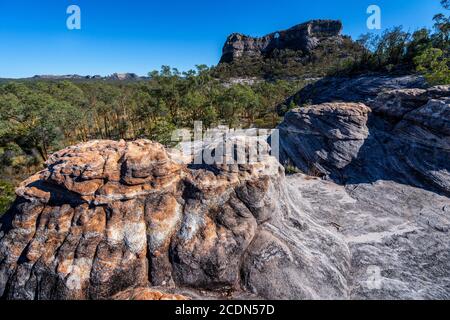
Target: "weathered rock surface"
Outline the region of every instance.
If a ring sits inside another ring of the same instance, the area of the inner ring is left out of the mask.
[[[162,288],[183,287],[198,291],[227,292],[227,297],[300,298],[337,297],[345,296],[344,278],[336,275],[337,271],[344,273],[349,259],[331,259],[319,250],[322,242],[336,246],[336,255],[347,256],[346,248],[336,239],[315,226],[297,234],[303,227],[300,218],[289,219],[299,214],[292,206],[285,189],[283,169],[275,158],[269,157],[252,165],[188,166],[179,162],[177,157],[167,153],[161,145],[144,140],[134,142],[94,141],[65,149],[51,156],[47,163],[48,168],[25,181],[17,190],[18,198],[14,206],[2,219],[0,235],[0,295],[8,299],[105,299],[132,288],[158,286],[160,292],[168,292]],[[124,293],[123,298],[134,298],[135,292]]]
[[[329,177],[340,184],[354,184],[384,180],[391,180],[437,192],[448,196],[450,192],[450,96],[449,85],[427,89],[403,89],[387,91],[380,94],[366,106],[360,103],[328,103],[295,109],[288,113],[280,128],[283,161],[294,165],[302,171],[311,174]]]
[[[348,299],[405,299],[450,299],[450,209],[450,199],[432,192],[387,180],[381,180],[371,183],[351,184],[344,186],[325,180],[297,174],[286,178],[290,193],[298,195],[298,208],[304,216],[308,216],[316,223],[346,243],[349,251],[350,260],[348,270],[346,274]],[[321,249],[331,257],[335,256],[334,248],[323,245]]]
[[[139,301],[174,300],[190,300],[187,297],[180,295],[160,292],[150,288],[135,288],[129,289],[124,291],[117,294],[112,298],[115,300],[127,300]]]
[[[369,76],[368,75],[355,77],[326,77],[306,86],[297,93],[288,99],[281,105],[277,108],[281,116],[286,113],[286,106],[290,106],[293,103],[298,106],[307,105],[315,105],[330,102],[360,102],[369,105],[381,92],[402,89],[425,89],[426,83],[422,77],[416,76],[399,76],[395,77],[391,76]]]
[[[228,63],[245,56],[250,57],[264,56],[276,49],[283,49],[300,50],[307,53],[317,47],[322,40],[339,37],[343,27],[341,21],[329,20],[313,20],[311,21],[297,25],[287,30],[275,32],[259,38],[252,37],[236,33],[229,36],[223,48],[221,63]]]
[[[65,149],[50,157],[46,169],[23,182],[17,190],[18,197],[13,207],[0,221],[0,297],[7,299],[238,299],[450,299],[450,184],[449,167],[450,104],[449,85],[425,89],[420,88],[380,90],[378,95],[364,102],[328,102],[296,109],[288,113],[280,129],[282,161],[308,173],[285,177],[283,168],[274,158],[267,156],[250,165],[188,165],[189,160],[145,139],[133,142],[94,141]],[[213,141],[202,151],[212,156],[222,146]]]
[[[280,126],[282,161],[286,164],[296,167],[310,176],[298,174],[286,178],[290,195],[299,195],[298,210],[337,236],[346,243],[349,250],[350,264],[347,275],[348,297],[354,299],[450,299],[450,209],[450,145],[450,86],[441,86],[428,89],[410,89],[380,90],[380,94],[364,104],[356,102],[330,102],[298,108],[286,114],[285,120]],[[326,93],[321,97],[317,94],[317,99],[339,100],[335,94],[328,97]],[[334,257],[335,251],[322,246],[322,250]],[[341,86],[348,89],[350,84],[346,83]]]

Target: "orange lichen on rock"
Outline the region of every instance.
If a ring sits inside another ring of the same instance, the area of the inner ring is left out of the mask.
[[[136,289],[129,289],[125,291],[119,293],[114,296],[111,300],[122,300],[145,301],[168,300],[174,300],[178,301],[186,300],[190,300],[189,298],[182,295],[165,293],[158,291],[153,290],[150,288],[138,288]]]

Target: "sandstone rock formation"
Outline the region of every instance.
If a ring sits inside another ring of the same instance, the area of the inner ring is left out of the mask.
[[[221,63],[228,63],[245,56],[264,56],[276,49],[285,49],[300,50],[306,53],[316,48],[323,39],[335,38],[339,37],[342,30],[342,22],[333,20],[314,20],[295,26],[287,30],[280,31],[269,34],[260,38],[251,37],[237,33],[230,35],[227,39],[223,49]]]
[[[446,195],[450,195],[450,147],[448,143],[450,135],[450,96],[449,85],[427,89],[402,89],[386,91],[379,94],[377,98],[367,102],[369,106],[359,103],[328,103],[295,109],[288,113],[280,127],[280,131],[284,162],[293,164],[304,172],[321,176],[328,176],[336,182],[344,184],[353,184],[383,180],[390,180],[438,192]]]
[[[237,299],[450,299],[450,191],[449,184],[450,86],[440,86],[426,89],[381,88],[378,95],[364,101],[344,102],[325,101],[321,104],[298,108],[288,113],[280,129],[282,162],[304,172],[285,177],[283,169],[274,157],[266,156],[251,164],[236,165],[212,164],[189,164],[189,159],[147,140],[130,142],[94,141],[67,148],[50,156],[46,169],[20,184],[15,205],[0,219],[0,297],[6,299]],[[213,141],[194,151],[215,154],[223,145]]]
[[[144,140],[132,142],[94,141],[65,149],[51,156],[46,169],[27,180],[17,190],[18,198],[12,209],[3,217],[0,234],[0,295],[8,299],[105,299],[132,288],[159,286],[163,288],[184,287],[199,291],[230,292],[229,296],[244,296],[247,291],[255,297],[272,298],[292,298],[339,297],[343,294],[343,278],[335,275],[336,270],[345,269],[347,260],[332,261],[318,249],[323,240],[338,248],[340,242],[313,226],[297,236],[294,231],[304,228],[300,217],[291,221],[290,215],[298,215],[285,199],[284,171],[275,158],[270,157],[251,165],[186,166],[176,156],[167,153],[161,145]],[[309,246],[301,239],[318,238]],[[131,298],[136,294],[129,292],[118,297]],[[325,284],[313,290],[321,281]]]
[[[356,77],[326,77],[306,86],[293,96],[288,98],[284,103],[277,107],[279,114],[284,116],[288,108],[292,103],[299,106],[311,104],[318,104],[330,102],[360,102],[368,104],[372,101],[383,91],[402,89],[422,89],[426,87],[426,82],[422,77],[416,76],[369,76],[365,75]]]
[[[299,174],[288,177],[287,182],[291,194],[299,194],[301,198],[297,203],[300,211],[321,226],[328,226],[330,231],[347,243],[350,258],[348,296],[354,299],[450,299],[450,215],[450,145],[450,86],[441,86],[428,89],[385,89],[376,97],[366,100],[367,105],[357,102],[329,102],[301,107],[286,114],[285,120],[280,126],[282,161],[287,165],[294,166],[310,176]],[[342,82],[343,91],[310,93],[318,101],[333,100],[337,97],[349,99],[356,96],[342,94],[350,90],[357,92],[358,88]]]

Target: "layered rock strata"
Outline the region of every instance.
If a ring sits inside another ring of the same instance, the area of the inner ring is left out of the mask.
[[[227,297],[242,296],[247,292],[254,297],[271,298],[293,298],[338,297],[345,293],[343,283],[345,279],[339,274],[345,270],[347,259],[332,260],[318,249],[322,241],[335,244],[337,254],[345,256],[346,251],[333,236],[321,233],[316,226],[306,227],[300,218],[290,219],[290,215],[297,216],[298,212],[290,205],[285,190],[284,171],[275,158],[269,157],[250,165],[186,165],[160,145],[146,140],[132,142],[94,141],[67,148],[51,156],[47,163],[47,168],[23,182],[17,190],[18,197],[13,207],[2,219],[0,238],[0,295],[7,299],[106,299],[125,291],[119,298],[148,297],[147,291],[126,291],[135,288],[149,288],[158,286],[158,292],[168,292],[163,288],[189,288],[194,291],[225,292]],[[302,239],[317,238],[308,245]]]
[[[272,33],[259,38],[247,36],[242,34],[236,33],[231,34],[227,39],[224,45],[222,54],[221,63],[228,63],[243,57],[260,57],[269,54],[276,49],[282,50],[287,49],[298,51],[302,51],[307,53],[313,50],[325,39],[335,38],[339,38],[343,27],[341,22],[336,20],[313,20],[311,21],[297,25],[289,29]]]

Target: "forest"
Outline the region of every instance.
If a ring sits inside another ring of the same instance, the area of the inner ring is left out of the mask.
[[[171,134],[175,128],[193,128],[193,121],[202,121],[206,129],[222,124],[234,128],[241,127],[274,128],[282,120],[277,113],[277,106],[299,90],[314,77],[366,74],[422,74],[431,85],[450,84],[450,19],[448,15],[450,0],[441,0],[445,12],[434,17],[434,30],[422,29],[407,33],[400,26],[386,31],[380,36],[364,35],[357,41],[347,43],[353,54],[338,58],[339,48],[329,51],[325,48],[308,59],[296,59],[298,52],[279,52],[265,62],[242,61],[237,65],[219,65],[215,67],[200,65],[194,70],[183,72],[165,65],[159,71],[149,72],[149,80],[132,82],[96,81],[11,81],[0,83],[0,215],[6,211],[14,199],[14,189],[20,181],[43,168],[49,154],[67,146],[94,139],[132,140],[142,138],[154,140],[166,145],[171,145]],[[257,78],[252,84],[237,83],[231,79],[236,76]]]

